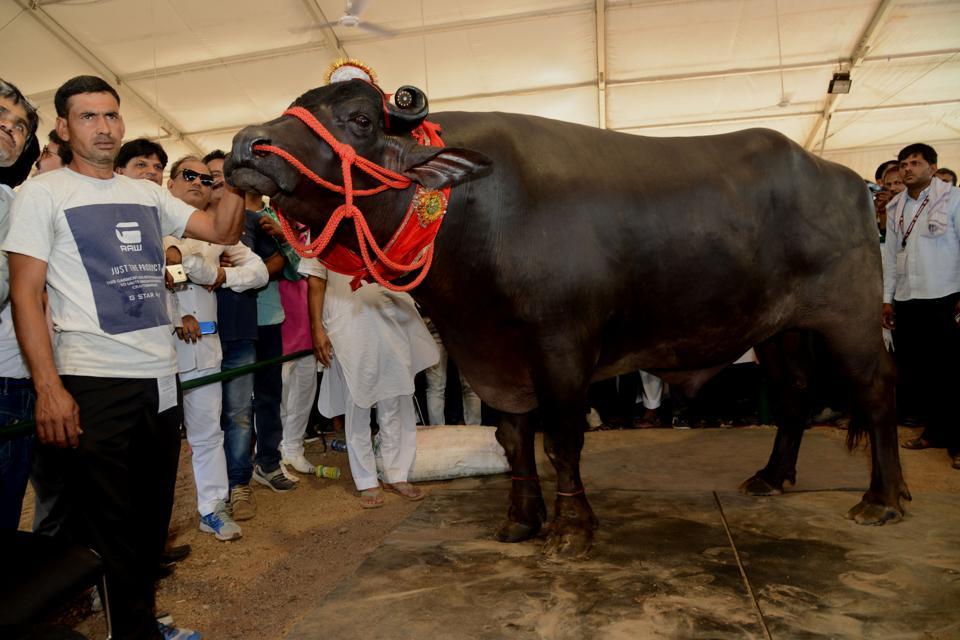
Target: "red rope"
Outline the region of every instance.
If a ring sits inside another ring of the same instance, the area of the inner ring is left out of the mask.
[[[353,220],[361,256],[368,272],[379,285],[394,291],[408,291],[419,285],[425,277],[432,263],[433,251],[432,244],[417,258],[408,264],[400,264],[389,258],[376,241],[361,211],[353,202],[354,196],[369,196],[390,189],[405,189],[413,183],[410,179],[357,155],[352,146],[340,142],[308,111],[301,107],[292,107],[283,113],[300,120],[329,145],[340,158],[343,181],[342,186],[328,181],[319,176],[290,153],[273,145],[256,145],[253,150],[274,154],[283,159],[317,185],[345,196],[345,202],[335,210],[319,235],[308,244],[301,242],[281,211],[277,209],[278,217],[286,240],[300,256],[310,258],[317,257],[326,250],[341,221],[345,218]],[[370,255],[371,250],[378,260],[390,270],[405,273],[421,269],[416,278],[406,285],[395,285],[383,277]],[[352,165],[383,184],[370,189],[354,190],[353,186]]]

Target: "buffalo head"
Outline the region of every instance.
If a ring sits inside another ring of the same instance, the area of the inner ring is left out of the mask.
[[[460,183],[487,170],[491,162],[486,156],[469,150],[419,145],[409,133],[427,116],[427,101],[421,90],[411,87],[402,87],[395,96],[396,105],[387,103],[382,92],[370,83],[356,79],[331,84],[309,91],[298,98],[291,106],[305,108],[340,142],[351,146],[357,154],[429,188],[439,188]],[[288,216],[315,227],[324,223],[337,205],[343,202],[343,196],[319,187],[279,156],[254,149],[259,145],[272,145],[290,153],[319,176],[335,184],[343,184],[340,158],[331,147],[298,118],[286,115],[260,125],[246,127],[235,136],[231,154],[225,166],[225,175],[238,188],[267,194]],[[360,170],[353,170],[355,189],[369,188],[380,185]],[[369,211],[365,204],[358,201],[369,218],[385,212]]]

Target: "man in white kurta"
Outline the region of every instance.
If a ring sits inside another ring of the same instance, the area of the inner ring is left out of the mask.
[[[178,371],[182,382],[217,373],[220,369],[222,358],[221,344],[216,333],[200,335],[199,323],[215,322],[217,318],[217,299],[213,289],[222,286],[238,291],[265,286],[268,279],[267,270],[262,260],[242,243],[228,246],[191,239],[178,239],[167,235],[164,244],[168,264],[181,264],[188,278],[186,285],[176,289],[176,317],[183,319],[177,331],[180,338],[176,344]],[[220,418],[222,407],[222,389],[220,381],[183,392],[184,424],[191,449],[201,531],[213,534],[218,540],[232,540],[241,537],[242,531],[227,511],[228,485],[227,469]],[[206,174],[207,168],[197,158],[186,158],[175,163],[168,186],[173,195],[202,210],[210,196],[210,186],[201,184],[199,176]],[[226,255],[232,267],[220,267],[220,255]]]
[[[331,272],[314,259],[303,259],[299,271],[308,277],[311,322],[318,357],[328,368],[321,383],[318,405],[319,412],[328,417],[344,414],[349,463],[356,487],[361,493],[364,507],[382,505],[369,423],[371,406],[376,405],[380,433],[384,488],[412,500],[423,498],[422,491],[406,482],[416,451],[416,418],[413,404],[414,380],[416,373],[436,363],[439,357],[434,341],[419,315],[409,295],[390,291],[374,284],[366,284],[351,292],[350,277]]]
[[[229,247],[185,238],[167,246],[176,246],[182,255],[184,268],[189,280],[184,288],[175,292],[180,316],[191,316],[198,323],[215,322],[217,317],[217,299],[215,293],[206,288],[223,279],[222,286],[238,291],[265,286],[268,279],[266,268],[261,259],[240,243]],[[201,518],[217,512],[228,496],[228,481],[220,417],[222,406],[222,386],[217,382],[186,391],[183,395],[184,422],[192,452],[192,462],[197,492],[197,505]],[[182,382],[218,373],[221,367],[222,353],[217,334],[196,335],[185,325],[179,330],[183,337],[177,344],[178,371]],[[220,255],[226,255],[234,266],[225,268],[219,266]],[[239,527],[235,535],[227,533],[227,540],[239,537]],[[220,539],[224,539],[223,532],[209,531]]]

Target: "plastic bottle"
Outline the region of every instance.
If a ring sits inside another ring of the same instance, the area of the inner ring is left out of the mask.
[[[341,471],[339,467],[335,466],[331,466],[317,465],[314,472],[317,478],[335,479],[334,480],[341,478]]]
[[[332,450],[341,453],[347,453],[347,444],[345,441],[341,440],[335,438],[331,440],[330,445],[329,445]]]

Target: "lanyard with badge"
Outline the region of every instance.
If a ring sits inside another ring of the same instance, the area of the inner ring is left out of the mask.
[[[903,235],[900,249],[897,254],[897,275],[904,275],[906,272],[906,250],[907,241],[916,223],[929,201],[929,194],[927,194],[918,208],[905,232],[904,231],[904,214],[905,206],[901,211],[898,222],[899,230]]]

